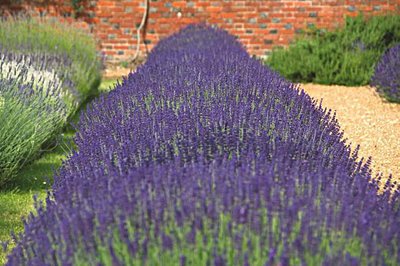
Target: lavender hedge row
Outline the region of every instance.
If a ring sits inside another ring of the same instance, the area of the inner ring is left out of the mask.
[[[400,45],[396,45],[390,49],[382,56],[380,60],[375,67],[375,71],[373,76],[371,80],[371,85],[375,87],[377,92],[383,97],[392,102],[396,102],[400,103]]]
[[[145,65],[132,73],[108,95],[100,98],[81,116],[75,141],[77,147],[56,175],[54,184],[44,204],[37,202],[36,214],[31,214],[25,224],[25,233],[14,238],[17,244],[8,257],[7,265],[296,265],[322,265],[399,264],[399,194],[397,185],[385,182],[382,194],[378,194],[379,179],[372,180],[368,161],[363,163],[345,142],[334,115],[320,106],[300,89],[250,57],[234,37],[221,30],[192,25],[162,41],[153,49]]]

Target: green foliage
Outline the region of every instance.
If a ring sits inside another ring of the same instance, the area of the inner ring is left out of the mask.
[[[123,60],[124,61],[120,61],[119,65],[124,68],[128,68],[129,67],[129,63],[128,62]]]
[[[33,205],[33,196],[38,193],[40,199],[45,199],[46,195],[46,191],[44,190],[39,191],[35,190],[30,190],[26,191],[9,191],[0,193],[0,242],[5,241],[3,242],[11,241],[10,236],[12,230],[17,234],[23,232],[24,226],[21,220],[21,217],[26,217],[30,212],[34,210]],[[6,255],[0,246],[0,265],[4,265],[6,262]],[[10,249],[16,244],[12,242],[10,244]]]
[[[244,225],[233,223],[229,214],[223,214],[219,216],[220,224],[217,228],[212,228],[206,218],[203,219],[203,230],[197,230],[194,239],[194,243],[188,243],[187,237],[191,230],[192,226],[186,223],[180,228],[175,223],[165,224],[161,231],[170,236],[174,239],[172,249],[164,248],[161,237],[155,237],[154,228],[149,232],[143,232],[129,224],[125,224],[126,231],[131,242],[134,242],[135,234],[140,235],[137,243],[138,251],[135,256],[131,255],[127,242],[121,239],[121,233],[117,227],[109,228],[110,234],[110,242],[104,243],[98,242],[99,256],[94,258],[85,253],[84,245],[82,239],[82,247],[74,256],[76,265],[91,265],[95,264],[108,265],[113,265],[113,256],[110,252],[109,245],[116,246],[115,250],[120,251],[114,255],[127,265],[180,265],[183,256],[185,260],[185,265],[212,265],[217,254],[226,254],[227,265],[245,265],[247,252],[247,262],[251,265],[261,265],[267,264],[275,265],[283,256],[287,256],[291,265],[301,265],[303,260],[306,265],[321,265],[327,257],[332,257],[346,255],[360,257],[363,246],[362,241],[355,235],[347,237],[345,231],[331,232],[322,230],[314,235],[322,238],[318,253],[312,253],[309,243],[302,243],[305,251],[301,254],[293,254],[285,253],[285,246],[281,243],[276,243],[274,238],[264,239]],[[278,215],[274,215],[271,225],[276,235],[282,234]],[[295,240],[300,230],[301,220],[297,224],[298,231],[288,238]],[[264,228],[268,228],[268,215],[263,215]],[[359,263],[366,265],[372,262],[364,257]],[[395,258],[387,257],[386,263],[390,265],[394,263]],[[269,261],[271,249],[275,249],[276,254],[273,259]],[[142,246],[145,241],[151,244],[144,250]],[[143,261],[143,252],[147,253],[147,260]],[[229,229],[228,223],[233,226]],[[237,238],[241,239],[238,244]]]
[[[45,199],[46,195],[46,189],[49,186],[47,178],[53,174],[53,168],[56,169],[61,166],[61,161],[66,159],[65,151],[63,147],[67,147],[67,142],[71,141],[75,131],[64,131],[60,138],[60,142],[64,144],[53,148],[48,146],[48,152],[43,156],[29,165],[23,168],[11,181],[7,186],[0,189],[0,242],[11,241],[11,231],[13,231],[17,234],[23,232],[24,226],[21,217],[25,217],[32,211],[34,211],[33,202],[34,202],[33,197],[37,193],[39,199]],[[0,265],[3,265],[6,261],[6,255],[0,247]],[[13,248],[14,243],[11,243],[10,250]]]
[[[278,71],[285,77],[294,82],[311,82],[323,84],[336,84],[352,86],[369,84],[371,78],[374,72],[374,67],[385,49],[391,47],[400,41],[400,18],[398,15],[376,16],[366,19],[362,14],[357,17],[347,17],[343,28],[339,28],[332,32],[314,28],[305,31],[299,39],[287,49],[275,49],[266,62],[271,68]]]
[[[80,13],[84,11],[83,4],[83,3],[87,1],[85,0],[71,0],[71,4],[74,9],[75,16],[76,16]]]
[[[99,87],[100,92],[103,93],[107,93],[114,89],[115,87],[118,82],[118,80],[112,79],[108,79],[110,80],[103,80],[100,86]],[[121,82],[121,80],[119,80],[120,84]]]

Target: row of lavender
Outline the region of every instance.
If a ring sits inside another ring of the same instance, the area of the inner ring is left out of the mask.
[[[400,239],[399,198],[398,187],[388,181],[384,184],[383,193],[378,195],[379,179],[372,180],[368,161],[364,164],[342,139],[342,135],[334,115],[320,106],[300,89],[250,57],[234,37],[223,31],[202,26],[189,26],[158,44],[151,53],[145,65],[127,77],[109,95],[101,97],[81,116],[75,141],[77,147],[55,176],[55,183],[44,204],[36,205],[37,214],[27,218],[24,234],[14,238],[17,244],[8,257],[8,265],[282,265],[318,265],[397,264],[400,260],[397,244]]]
[[[41,21],[26,17],[0,19],[0,189],[8,187],[18,170],[37,156],[44,144],[66,125],[68,120],[76,111],[81,103],[89,96],[91,87],[98,88],[100,77],[100,64],[95,51],[93,39],[86,36],[82,38],[83,33],[79,30],[67,29],[67,25],[48,21]],[[80,46],[86,46],[82,50]]]

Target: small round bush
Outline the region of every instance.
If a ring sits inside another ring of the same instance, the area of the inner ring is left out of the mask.
[[[388,101],[400,103],[400,45],[396,45],[390,49],[382,56],[380,60],[375,67],[375,72],[372,78],[371,86],[374,86],[379,94],[387,99]]]

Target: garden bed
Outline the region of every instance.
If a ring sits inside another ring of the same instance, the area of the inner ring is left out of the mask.
[[[371,177],[370,161],[364,164],[343,140],[344,134],[335,117],[304,92],[299,93],[294,85],[251,58],[234,37],[218,29],[192,25],[160,42],[150,55],[146,63],[118,84],[108,95],[100,97],[81,115],[71,154],[54,175],[52,189],[46,199],[46,207],[36,203],[36,215],[30,215],[19,238],[13,238],[16,247],[9,253],[7,265],[36,264],[61,264],[150,265],[160,263],[167,265],[231,265],[236,264],[267,265],[339,265],[396,264],[400,261],[398,219],[400,187],[389,180],[382,187],[382,182]]]

